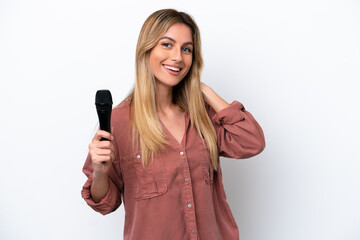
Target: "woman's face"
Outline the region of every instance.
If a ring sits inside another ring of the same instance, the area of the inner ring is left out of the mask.
[[[162,37],[154,48],[151,50],[149,58],[149,64],[152,72],[157,80],[157,84],[163,84],[172,87],[176,85],[185,77],[189,70],[192,64],[192,60],[193,42],[191,30],[186,24],[176,23],[172,25]]]

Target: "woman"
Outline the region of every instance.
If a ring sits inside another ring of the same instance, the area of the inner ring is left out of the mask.
[[[113,109],[111,123],[113,128],[112,134],[98,130],[89,146],[89,153],[83,171],[88,178],[82,190],[82,196],[91,207],[102,214],[107,214],[117,209],[123,201],[126,214],[123,239],[166,240],[203,239],[201,240],[239,239],[238,229],[227,202],[223,186],[219,156],[235,158],[248,158],[261,152],[265,145],[262,129],[249,112],[245,110],[242,104],[236,101],[228,104],[209,87],[200,82],[200,74],[203,64],[201,53],[200,33],[197,26],[191,17],[185,13],[170,9],[164,9],[153,13],[144,23],[139,36],[136,52],[136,76],[134,88],[122,103]],[[111,141],[100,141],[101,138],[111,139]]]

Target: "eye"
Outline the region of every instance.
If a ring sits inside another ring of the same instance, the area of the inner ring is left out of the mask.
[[[192,51],[192,49],[184,47],[183,50],[184,52],[191,53]]]
[[[164,43],[160,44],[166,48],[172,47],[171,46],[171,44],[166,42]]]

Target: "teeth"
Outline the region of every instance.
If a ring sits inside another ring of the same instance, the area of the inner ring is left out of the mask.
[[[170,67],[171,66],[164,65],[165,68],[178,72],[180,71],[180,68]]]

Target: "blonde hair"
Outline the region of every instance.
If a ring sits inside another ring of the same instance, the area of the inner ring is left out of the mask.
[[[217,168],[218,151],[217,146],[217,137],[215,129],[207,113],[201,88],[200,77],[203,66],[203,61],[201,53],[201,49],[200,32],[195,22],[188,14],[171,9],[163,9],[155,12],[148,17],[144,23],[140,32],[137,44],[136,53],[136,77],[134,86],[126,98],[130,100],[130,106],[129,121],[129,125],[132,129],[133,146],[137,149],[139,140],[140,142],[143,167],[146,168],[150,157],[153,159],[155,154],[165,149],[168,144],[157,113],[156,102],[156,89],[155,78],[150,69],[149,62],[149,56],[151,51],[157,44],[160,38],[163,36],[170,26],[176,23],[181,23],[189,26],[192,32],[193,42],[193,56],[192,65],[188,73],[180,83],[173,87],[173,103],[177,105],[183,110],[189,113],[191,126],[195,126],[201,139],[203,144],[207,144],[210,153],[211,163],[215,171]]]

